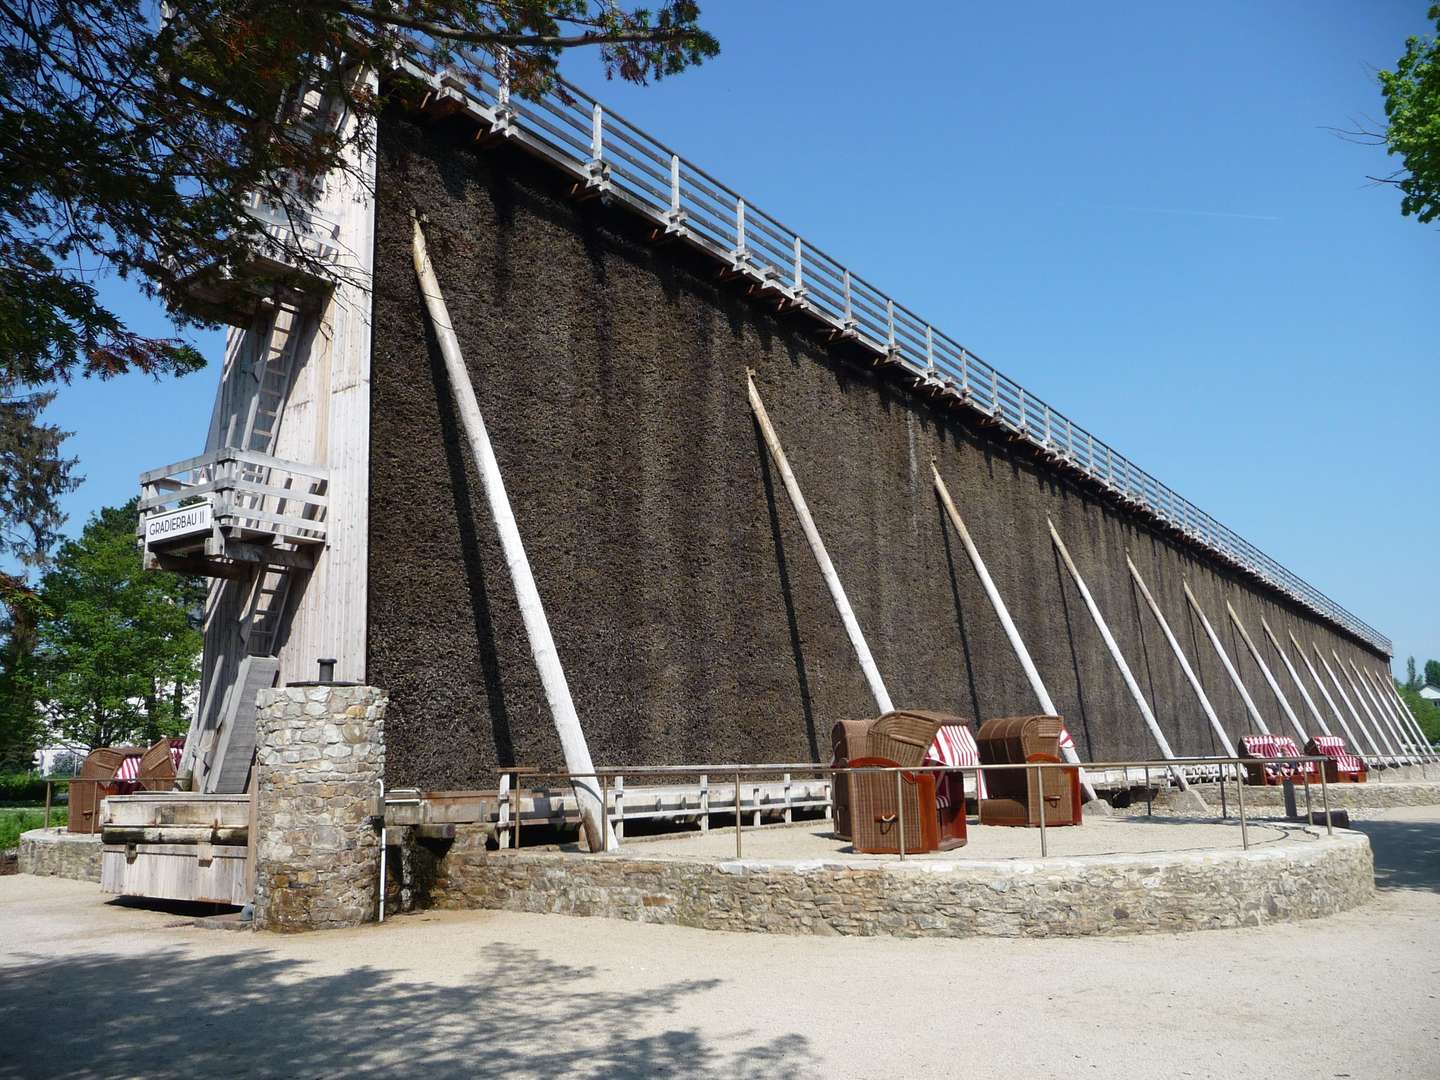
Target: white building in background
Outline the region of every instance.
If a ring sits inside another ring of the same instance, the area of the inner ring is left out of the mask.
[[[1417,692],[1421,697],[1431,701],[1440,702],[1440,687],[1428,683]]]

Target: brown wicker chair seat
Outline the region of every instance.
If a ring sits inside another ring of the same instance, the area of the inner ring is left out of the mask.
[[[903,830],[905,854],[916,854],[936,851],[940,844],[938,811],[936,806],[934,776],[929,773],[862,772],[849,774],[851,820],[853,829],[852,844],[856,852],[867,854],[899,854],[900,819],[897,809],[897,774],[899,798],[904,800]],[[863,757],[850,760],[851,767],[896,767],[898,763],[884,757]]]
[[[1078,766],[1062,769],[1028,770],[1010,769],[985,771],[988,798],[980,800],[981,825],[1038,826],[1040,822],[1040,799],[1044,800],[1045,824],[1050,827],[1082,824],[1079,772]],[[991,719],[984,722],[975,736],[982,765],[1061,761],[1058,748],[1064,722],[1058,716],[1029,716]]]

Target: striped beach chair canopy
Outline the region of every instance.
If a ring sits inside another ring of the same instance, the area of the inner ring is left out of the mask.
[[[1334,761],[1338,772],[1357,774],[1365,771],[1364,762],[1358,757],[1348,752],[1342,738],[1334,736],[1317,736],[1312,739],[1316,751]]]
[[[115,773],[115,779],[121,781],[138,781],[142,753],[137,751],[124,757]]]
[[[962,725],[944,725],[939,730],[926,755],[925,764],[951,766],[980,766],[978,748],[969,727]],[[979,798],[987,798],[983,773],[975,772],[967,775],[978,778]],[[942,785],[937,785],[938,792]]]

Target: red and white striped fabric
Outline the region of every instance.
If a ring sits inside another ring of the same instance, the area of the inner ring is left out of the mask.
[[[180,763],[183,756],[185,741],[185,737],[179,737],[170,739],[170,752],[173,768],[178,772],[180,767]]]
[[[1062,725],[1058,741],[1058,745],[1064,758],[1064,751],[1068,749],[1072,750],[1076,747],[1073,739],[1065,726]]]
[[[1334,761],[1338,772],[1356,774],[1365,770],[1365,765],[1360,758],[1347,752],[1342,738],[1333,736],[1318,736],[1313,739],[1316,748],[1320,753]]]
[[[980,762],[977,745],[968,727],[957,725],[944,725],[939,730],[934,741],[926,754],[924,764],[935,766],[979,766]],[[946,806],[958,801],[962,774],[940,774],[937,778],[937,801]],[[983,774],[977,772],[969,774],[978,778],[978,791],[980,799],[987,797]],[[955,793],[953,801],[949,788],[953,784]]]
[[[115,780],[128,781],[138,780],[141,755],[129,755],[122,759],[115,775]]]
[[[1263,758],[1301,757],[1300,751],[1293,739],[1287,735],[1270,735],[1246,735],[1241,738],[1242,747],[1251,756]],[[1263,766],[1267,775],[1288,779],[1308,772],[1313,779],[1319,776],[1316,763],[1305,763],[1300,766],[1287,763],[1277,763]]]

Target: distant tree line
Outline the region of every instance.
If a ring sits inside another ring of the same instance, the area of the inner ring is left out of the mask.
[[[1420,723],[1423,731],[1432,743],[1440,742],[1440,704],[1420,696],[1420,691],[1426,684],[1440,689],[1440,660],[1427,659],[1422,668],[1417,665],[1416,657],[1407,658],[1405,680],[1395,680],[1398,691]]]

